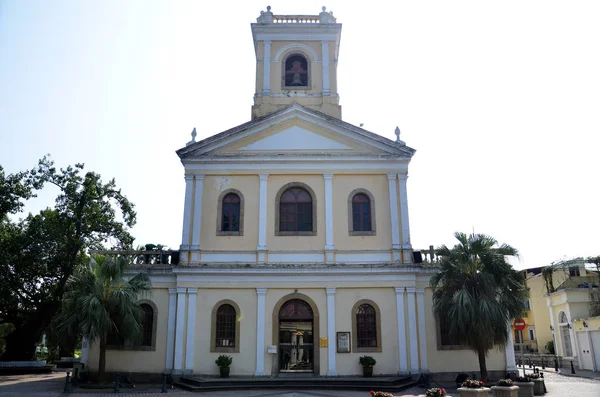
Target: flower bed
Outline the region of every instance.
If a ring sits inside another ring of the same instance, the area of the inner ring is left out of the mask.
[[[490,388],[484,387],[485,383],[483,381],[473,380],[469,379],[462,383],[461,387],[457,389],[461,397],[487,397],[489,394]]]
[[[444,388],[431,388],[427,390],[425,394],[426,397],[438,397],[447,396],[446,392]]]
[[[379,391],[375,391],[371,390],[370,393],[372,397],[394,397],[392,393]]]

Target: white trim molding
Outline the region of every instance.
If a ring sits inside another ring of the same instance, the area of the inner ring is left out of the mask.
[[[402,244],[403,248],[411,248],[410,234],[409,217],[407,195],[407,183],[408,173],[399,173],[398,176],[399,182],[400,204],[400,216],[402,235]]]
[[[202,205],[203,186],[204,174],[195,174],[195,188],[194,197],[193,214],[192,237],[192,242],[190,248],[192,250],[200,250],[201,227]]]
[[[184,371],[187,373],[193,373],[194,357],[194,349],[195,329],[196,309],[196,305],[198,288],[187,288],[188,298],[188,304],[187,311],[188,317],[187,321],[186,344],[186,349],[185,366]]]
[[[330,95],[330,76],[329,53],[329,42],[325,40],[321,41],[322,47],[322,61],[323,91],[323,95]]]
[[[184,338],[185,312],[185,302],[186,288],[181,287],[177,287],[177,308],[176,323],[175,340],[174,363],[174,373],[179,374],[183,374],[183,360]]]
[[[167,336],[166,357],[165,368],[167,372],[173,371],[174,357],[175,329],[176,314],[177,304],[177,288],[168,288],[169,296],[169,304],[167,326]]]
[[[336,344],[335,311],[335,297],[336,287],[326,287],[327,303],[327,321],[328,325],[327,332],[329,342],[328,345],[328,365],[327,376],[337,376],[336,363]]]
[[[418,325],[419,341],[419,348],[420,368],[421,372],[428,372],[427,349],[425,319],[424,288],[416,288],[417,306]]]
[[[388,173],[387,176],[388,180],[389,194],[390,209],[390,213],[392,228],[392,250],[399,250],[401,249],[399,233],[398,216],[397,186],[397,177],[395,173]],[[394,258],[395,260],[400,258]]]
[[[266,298],[267,288],[256,288],[257,298],[257,326],[256,349],[256,367],[255,376],[265,376],[265,314]]]
[[[262,94],[267,96],[270,92],[270,77],[271,55],[271,40],[264,40],[264,52],[263,73],[263,81]]]
[[[268,180],[269,174],[259,174],[259,233],[257,249],[259,251],[266,251],[267,249],[266,235],[267,231],[267,194]]]
[[[416,287],[406,287],[407,294],[408,312],[409,333],[410,347],[410,373],[415,374],[419,372],[419,358],[418,347],[417,324],[417,319],[415,309],[415,297]]]
[[[331,251],[335,250],[334,241],[333,214],[333,190],[332,186],[333,174],[327,173],[323,175],[325,187],[325,208],[326,238],[325,251]]]
[[[280,58],[289,50],[296,48],[299,48],[311,54],[313,61],[318,62],[319,60],[318,54],[310,47],[304,44],[298,43],[291,43],[281,48],[276,54],[273,59],[273,62],[279,62]],[[264,59],[267,59],[266,54]]]
[[[396,295],[397,324],[398,342],[399,366],[399,374],[404,375],[408,375],[408,365],[406,335],[405,310],[405,303],[404,299],[405,287],[394,287]]]
[[[185,177],[186,188],[185,189],[185,197],[183,221],[182,238],[180,249],[185,250],[189,249],[190,241],[191,219],[191,214],[193,191],[193,184],[194,176],[191,174],[186,174]]]

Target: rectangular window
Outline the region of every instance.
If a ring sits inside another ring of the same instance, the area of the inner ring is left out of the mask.
[[[578,266],[572,266],[574,267],[569,267],[569,275],[572,277],[579,277],[580,275],[580,270]]]

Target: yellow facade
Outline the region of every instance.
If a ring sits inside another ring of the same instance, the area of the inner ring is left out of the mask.
[[[108,371],[214,375],[219,372],[214,360],[222,353],[233,357],[231,374],[247,376],[277,376],[288,371],[305,371],[317,376],[361,375],[359,356],[370,355],[378,360],[373,373],[390,375],[429,373],[453,379],[456,373],[478,371],[477,355],[461,346],[449,351],[439,344],[440,334],[433,314],[429,281],[438,268],[414,262],[408,213],[407,172],[414,150],[401,141],[398,129],[395,141],[341,121],[337,92],[337,62],[340,26],[329,12],[309,17],[312,26],[291,22],[272,23],[276,16],[267,11],[253,27],[257,64],[255,103],[251,121],[177,150],[185,169],[186,187],[182,240],[179,262],[148,268],[155,290],[151,298],[157,309],[156,345],[152,351],[109,351],[107,365]],[[296,92],[281,82],[290,75],[284,60],[294,54],[305,57],[308,70],[293,66],[310,80]],[[489,351],[487,369],[501,375],[514,366],[511,349]],[[302,202],[282,205],[281,197],[295,188],[306,194]],[[96,344],[91,350],[89,365],[94,370],[98,355]],[[225,206],[226,195],[232,195],[235,204]],[[363,201],[352,203],[357,194]]]

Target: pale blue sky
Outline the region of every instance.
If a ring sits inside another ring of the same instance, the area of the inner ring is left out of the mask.
[[[393,139],[396,124],[408,145],[417,149],[409,174],[409,205],[413,247],[453,243],[454,230],[484,232],[521,249],[520,267],[540,266],[563,257],[600,254],[599,163],[597,153],[600,142],[600,1],[362,1],[232,1],[226,2],[174,1],[54,1],[0,0],[0,163],[9,173],[32,167],[46,152],[61,166],[81,162],[107,179],[113,178],[136,206],[139,222],[133,230],[139,244],[149,242],[180,246],[184,193],[183,169],[174,151],[189,142],[191,129],[197,127],[200,139],[249,120],[254,88],[255,61],[249,24],[270,4],[275,14],[317,14],[325,4],[343,25],[339,62],[339,88],[344,120]],[[50,188],[28,207],[32,212],[51,204],[55,193]]]

